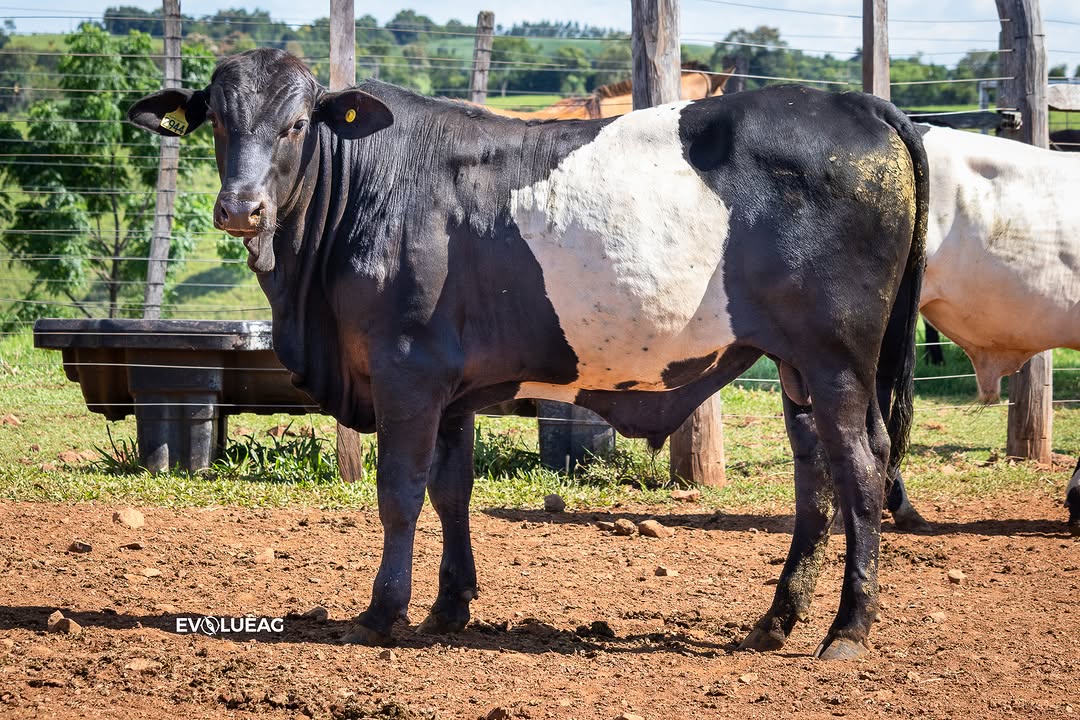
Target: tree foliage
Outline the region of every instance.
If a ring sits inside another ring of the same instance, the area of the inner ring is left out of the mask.
[[[0,158],[0,173],[10,204],[3,210],[8,226],[1,242],[27,269],[33,278],[29,300],[63,300],[89,316],[106,313],[111,317],[138,313],[147,263],[127,259],[147,257],[158,170],[158,138],[125,122],[126,109],[138,98],[161,87],[161,72],[154,63],[151,36],[138,30],[116,38],[95,24],[84,24],[65,39],[69,52],[59,60],[60,98],[35,102],[28,110],[29,120],[21,127],[10,121],[0,122],[0,136],[19,149]],[[175,272],[193,243],[192,233],[208,229],[210,213],[198,196],[179,193],[170,251],[170,272]],[[201,86],[206,83],[214,60],[205,47],[189,43],[186,48],[185,76]],[[206,141],[184,144],[182,152],[207,154]],[[180,162],[180,174],[188,175],[195,164]]]

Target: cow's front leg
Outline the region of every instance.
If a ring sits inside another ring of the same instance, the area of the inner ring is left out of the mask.
[[[439,592],[428,616],[418,630],[428,633],[446,633],[461,631],[469,621],[469,602],[477,596],[476,574],[469,528],[469,506],[474,478],[473,466],[474,414],[461,417],[445,418],[440,427],[434,460],[428,482],[428,491],[431,502],[442,522],[443,552],[439,575]]]
[[[796,404],[783,394],[785,419],[795,465],[794,475],[796,499],[795,525],[788,557],[778,582],[771,608],[758,622],[753,631],[740,643],[740,649],[776,650],[782,647],[797,621],[807,621],[817,581],[825,555],[830,528],[835,514],[834,489],[825,452],[819,441],[810,407]]]
[[[431,408],[410,416],[403,416],[388,412],[378,418],[378,447],[377,490],[380,519],[384,530],[382,561],[374,582],[371,602],[367,610],[360,614],[344,640],[369,645],[385,645],[391,642],[391,628],[397,619],[405,617],[410,599],[414,540],[417,519],[422,507],[435,445],[439,414],[433,402]]]

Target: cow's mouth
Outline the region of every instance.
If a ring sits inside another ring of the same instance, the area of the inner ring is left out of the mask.
[[[264,229],[235,235],[242,238],[243,243],[248,252],[247,264],[249,268],[257,273],[265,273],[273,270],[275,263],[273,248],[273,241],[274,233],[273,229]]]

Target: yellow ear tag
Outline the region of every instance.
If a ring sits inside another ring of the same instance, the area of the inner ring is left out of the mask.
[[[189,125],[186,119],[186,112],[183,107],[179,107],[170,113],[165,114],[160,123],[160,126],[179,136],[185,135]]]
[[[356,110],[351,108],[346,111],[345,116],[345,122],[351,123],[355,120],[356,116]]]

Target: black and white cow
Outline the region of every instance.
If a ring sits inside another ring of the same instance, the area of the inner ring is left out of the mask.
[[[298,386],[345,425],[378,435],[377,489],[385,545],[369,608],[360,614],[348,640],[384,644],[410,601],[414,528],[426,491],[442,521],[444,545],[438,596],[421,631],[446,632],[464,628],[477,587],[468,523],[475,410],[518,396],[566,400],[597,411],[624,434],[662,443],[700,403],[766,353],[782,367],[787,423],[796,461],[797,517],[793,541],[772,608],[744,644],[757,649],[779,648],[810,604],[837,498],[847,533],[847,559],[839,612],[817,655],[836,659],[861,654],[878,610],[877,558],[884,479],[904,453],[910,421],[916,316],[925,244],[926,164],[918,132],[893,106],[872,97],[788,87],[657,107],[611,120],[528,123],[374,82],[337,93],[324,90],[300,61],[280,51],[256,50],[223,60],[204,91],[166,90],[139,101],[128,113],[133,123],[163,134],[192,132],[205,118],[213,127],[221,182],[214,221],[247,244],[250,262],[272,306],[275,350]],[[886,425],[881,399],[894,401]]]

